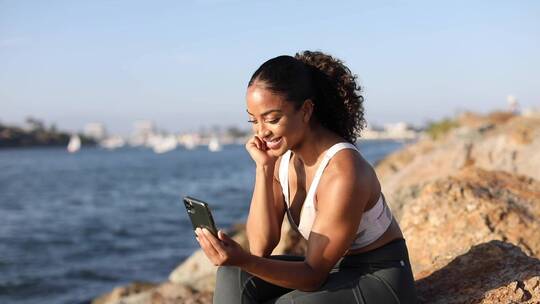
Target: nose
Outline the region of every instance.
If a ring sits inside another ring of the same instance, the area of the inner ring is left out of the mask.
[[[256,128],[256,132],[259,137],[264,138],[266,137],[270,134],[270,130],[267,129],[264,123],[259,123]]]

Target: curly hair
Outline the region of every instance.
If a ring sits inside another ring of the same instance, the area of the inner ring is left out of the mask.
[[[342,61],[322,52],[303,51],[292,56],[279,56],[271,59],[262,64],[254,73],[248,83],[248,87],[257,82],[262,83],[266,88],[275,93],[280,94],[288,101],[293,103],[298,110],[307,99],[311,99],[314,105],[314,115],[321,125],[336,133],[349,142],[354,143],[365,125],[363,102],[364,98],[361,94],[361,88],[356,82],[357,76],[352,74],[349,68],[344,65]]]

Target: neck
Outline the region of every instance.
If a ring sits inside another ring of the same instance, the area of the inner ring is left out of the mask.
[[[323,153],[335,143],[343,141],[338,135],[319,125],[309,130],[302,141],[295,147],[291,150],[305,166],[310,167],[314,166],[323,155]]]

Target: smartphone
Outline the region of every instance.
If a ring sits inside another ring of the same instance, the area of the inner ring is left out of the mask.
[[[183,200],[188,214],[192,223],[193,229],[200,228],[205,228],[209,230],[213,235],[217,237],[218,231],[216,227],[208,204],[198,199],[186,196]]]

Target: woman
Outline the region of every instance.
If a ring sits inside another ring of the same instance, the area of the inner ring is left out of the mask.
[[[354,76],[342,62],[324,53],[306,51],[294,56],[281,56],[268,60],[252,76],[247,88],[247,110],[255,134],[245,146],[256,164],[255,186],[246,226],[250,252],[245,251],[221,230],[215,238],[208,230],[196,229],[197,239],[208,258],[219,267],[213,303],[331,303],[416,303],[414,282],[405,241],[399,227],[385,201],[375,172],[353,144],[364,124],[362,98]],[[281,223],[286,214],[291,223],[308,241],[306,257],[280,256],[269,256],[280,240]]]

